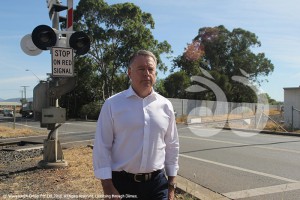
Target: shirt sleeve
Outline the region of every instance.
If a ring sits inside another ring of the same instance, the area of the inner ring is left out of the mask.
[[[170,105],[170,121],[165,138],[166,148],[165,168],[167,177],[168,176],[176,176],[179,169],[178,159],[179,157],[179,141],[177,129],[176,125],[176,121],[175,116],[172,105]]]
[[[108,102],[105,102],[101,109],[101,110],[97,123],[93,151],[93,164],[95,177],[99,179],[111,179],[112,177],[111,159],[111,155],[113,139],[113,133],[112,118],[111,114],[110,105]]]

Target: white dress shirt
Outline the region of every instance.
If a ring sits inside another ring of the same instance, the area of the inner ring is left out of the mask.
[[[170,101],[153,91],[150,95],[144,98],[140,98],[131,87],[130,88],[107,99],[102,107],[101,112],[98,119],[94,144],[93,155],[94,172],[97,179],[110,179],[112,176],[112,171],[125,171],[131,173],[146,173],[165,168],[167,176],[176,176],[179,168],[178,163],[179,143],[173,107]]]

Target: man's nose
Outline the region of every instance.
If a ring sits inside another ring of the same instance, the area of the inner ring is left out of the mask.
[[[147,69],[144,70],[144,75],[147,76],[150,74],[150,71]]]

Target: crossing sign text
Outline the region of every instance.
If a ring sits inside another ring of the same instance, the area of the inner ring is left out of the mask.
[[[73,50],[74,49],[70,48],[52,47],[52,76],[55,77],[73,77],[74,75],[73,55]]]

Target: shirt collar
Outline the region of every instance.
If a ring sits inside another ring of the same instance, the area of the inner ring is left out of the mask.
[[[139,97],[133,89],[131,85],[127,90],[125,95],[126,95],[127,98],[133,96],[135,96],[140,98],[142,97]],[[157,94],[154,90],[154,88],[152,88],[152,92],[146,97],[144,98],[152,97],[157,98]]]

